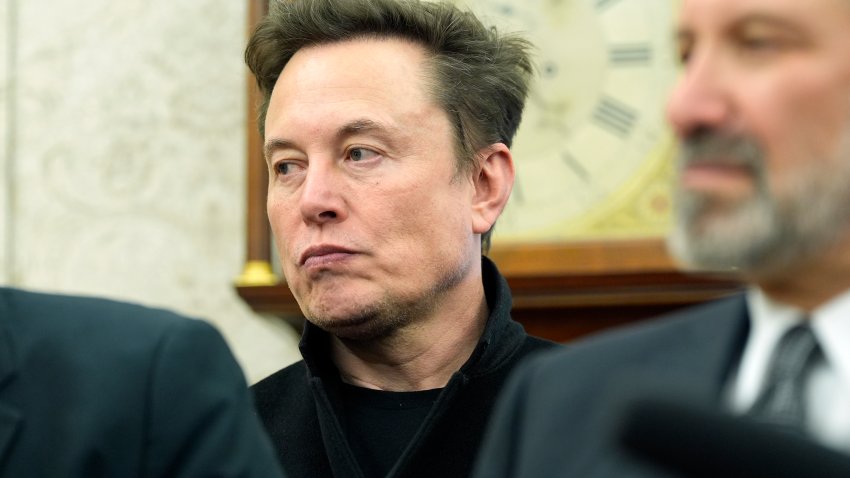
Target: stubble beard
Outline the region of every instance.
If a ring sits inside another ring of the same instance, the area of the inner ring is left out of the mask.
[[[763,150],[752,140],[741,136],[733,137],[711,133],[703,134],[683,143],[677,164],[680,173],[688,164],[707,158],[730,158],[751,173],[755,188],[752,196],[736,201],[724,201],[706,194],[683,190],[678,183],[674,190],[675,224],[668,240],[671,253],[689,269],[720,271],[736,270],[747,277],[767,279],[783,275],[796,264],[806,260],[830,245],[846,232],[850,223],[850,132],[844,134],[838,153],[832,158],[799,158],[800,163],[796,170],[784,172],[791,175],[786,193],[779,196],[770,189]]]
[[[306,319],[314,325],[341,339],[365,342],[387,338],[410,326],[415,326],[422,318],[431,314],[444,295],[463,281],[471,268],[471,262],[461,259],[456,263],[442,269],[432,286],[417,294],[407,297],[394,295],[386,290],[382,297],[359,308],[343,317],[333,317],[320,307],[314,308],[307,306],[303,311]]]

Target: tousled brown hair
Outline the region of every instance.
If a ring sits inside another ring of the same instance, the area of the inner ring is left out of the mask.
[[[502,35],[494,28],[488,28],[470,12],[461,10],[449,3],[414,0],[271,0],[270,10],[251,35],[245,54],[246,63],[256,77],[262,97],[258,118],[260,133],[264,134],[265,118],[273,88],[283,68],[298,50],[310,46],[370,37],[407,39],[423,46],[430,55],[429,76],[431,93],[453,123],[458,160],[458,171],[475,171],[475,153],[488,145],[500,142],[510,146],[519,125],[533,70],[530,54],[531,44],[517,35]],[[482,247],[486,252],[492,230],[482,235]]]

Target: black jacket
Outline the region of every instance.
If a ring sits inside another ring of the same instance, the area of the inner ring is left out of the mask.
[[[507,284],[491,261],[483,257],[482,266],[484,287],[490,313],[484,332],[468,361],[453,375],[420,428],[389,475],[394,478],[429,477],[464,477],[469,475],[495,400],[509,373],[520,360],[533,352],[554,347],[554,343],[528,336],[520,324],[510,319],[511,297]],[[339,382],[337,370],[331,362],[326,333],[307,323],[300,346],[304,359],[272,375],[252,387],[261,419],[271,437],[287,475],[291,477],[323,477],[354,478],[363,476],[346,439],[346,435],[340,424]]]
[[[244,376],[220,334],[208,323],[185,319],[169,312],[100,299],[50,295],[0,288],[0,477],[128,477],[244,477],[269,478],[281,476],[273,450],[254,413]]]

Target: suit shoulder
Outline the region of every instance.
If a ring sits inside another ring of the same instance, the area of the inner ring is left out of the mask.
[[[101,298],[48,294],[8,289],[1,289],[0,294],[0,316],[6,317],[5,325],[13,337],[19,354],[35,353],[39,350],[50,350],[57,355],[66,355],[81,358],[86,355],[80,353],[83,348],[90,350],[102,359],[111,358],[135,361],[152,355],[158,347],[167,340],[179,338],[216,346],[224,343],[218,331],[211,325],[201,320],[187,318],[169,311]],[[85,347],[81,345],[80,338],[84,338]]]
[[[539,337],[529,335],[526,338],[523,345],[524,352],[531,353],[538,351],[553,350],[563,348],[563,344]]]
[[[152,329],[168,328],[176,323],[199,322],[170,311],[110,299],[93,297],[52,294],[11,289],[2,289],[2,306],[15,323],[28,323],[36,325],[48,325],[52,328],[120,327],[134,330],[139,328]]]
[[[537,375],[537,380],[548,380],[567,372],[578,375],[599,373],[607,369],[617,368],[627,363],[638,363],[648,360],[662,360],[664,355],[676,356],[684,351],[678,349],[691,341],[685,338],[702,340],[713,335],[715,330],[732,326],[746,316],[746,305],[742,294],[688,308],[659,317],[648,322],[617,328],[584,338],[563,348],[535,355],[529,362],[522,373]]]
[[[521,362],[528,360],[536,356],[554,352],[563,349],[564,345],[550,340],[528,335],[525,339],[515,355],[514,360]]]

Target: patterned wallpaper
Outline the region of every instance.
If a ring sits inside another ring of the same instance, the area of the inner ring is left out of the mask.
[[[1,0],[14,25],[15,37],[1,40],[14,48],[15,102],[1,95],[2,111],[15,104],[8,117],[0,116],[0,140],[7,134],[4,162],[14,173],[4,184],[11,187],[13,200],[2,221],[10,226],[12,255],[4,281],[19,287],[109,296],[174,309],[211,320],[225,334],[252,382],[298,358],[295,333],[280,320],[256,316],[237,298],[230,282],[240,272],[244,247],[244,68],[242,64],[247,2],[230,0]]]
[[[10,215],[8,211],[9,204],[10,180],[8,172],[10,167],[9,154],[8,130],[10,126],[7,113],[11,105],[8,99],[9,77],[10,70],[8,66],[10,59],[8,54],[10,37],[13,31],[9,27],[9,3],[13,0],[0,0],[0,283],[8,281],[8,239]]]

